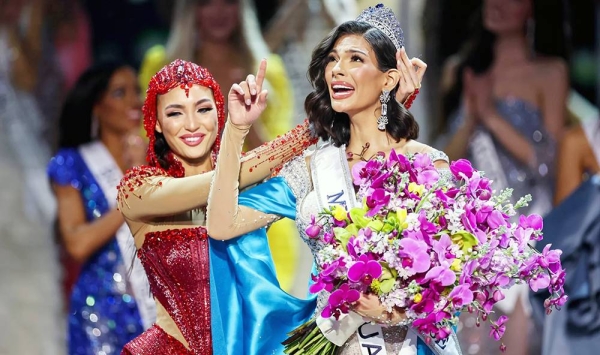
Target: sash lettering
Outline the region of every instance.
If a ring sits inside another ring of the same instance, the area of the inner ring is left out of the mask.
[[[342,190],[339,192],[331,195],[327,195],[327,199],[329,206],[337,204],[342,205],[346,210],[347,206],[347,202],[344,200],[340,200],[343,196],[344,195],[344,191]]]
[[[383,334],[382,327],[376,324],[364,323],[358,328],[357,333],[361,351],[362,355],[376,355],[378,354],[383,355],[387,354],[385,348],[385,342],[383,338]]]

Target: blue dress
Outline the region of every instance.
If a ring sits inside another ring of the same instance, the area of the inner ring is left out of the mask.
[[[211,240],[211,269],[215,277],[212,299],[213,317],[215,316],[215,309],[219,309],[228,345],[236,343],[236,347],[229,346],[228,354],[283,354],[282,342],[288,337],[288,333],[311,318],[317,310],[316,296],[312,295],[304,299],[299,299],[288,294],[280,288],[275,275],[275,271],[269,250],[265,227],[228,241]],[[296,220],[297,201],[296,194],[290,186],[288,179],[281,177],[275,177],[240,194],[238,204],[269,214],[273,214]],[[435,355],[419,338],[418,355]],[[231,283],[236,283],[238,297],[231,297]],[[288,165],[280,174],[292,173]],[[244,334],[243,340],[238,338],[238,334]]]
[[[123,260],[116,240],[114,237],[89,258],[82,266],[79,277],[74,285],[70,299],[68,319],[68,354],[75,355],[119,354],[124,345],[144,331],[135,299],[127,283],[127,265],[131,263]],[[62,149],[51,159],[47,171],[52,183],[63,186],[72,186],[79,191],[84,205],[87,221],[93,221],[110,210],[108,202],[98,184],[79,153],[76,149]]]

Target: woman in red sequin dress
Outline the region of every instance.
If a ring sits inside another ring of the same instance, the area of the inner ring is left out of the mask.
[[[218,304],[224,296],[214,289],[216,277],[220,288],[235,284],[221,273],[214,276],[209,255],[209,243],[204,225],[206,204],[222,130],[224,126],[224,99],[219,87],[207,70],[189,62],[177,60],[162,69],[151,79],[144,107],[144,124],[149,140],[147,159],[149,165],[133,169],[124,177],[119,186],[119,206],[134,237],[139,256],[148,276],[151,290],[157,305],[157,320],[154,326],[125,346],[122,354],[234,354],[238,348],[236,343],[225,340],[225,328],[231,340],[232,331],[219,316]],[[241,173],[241,186],[255,183],[269,176],[279,166],[296,155],[311,143],[307,127],[303,125],[269,144],[261,146],[247,155]],[[211,302],[215,295],[220,298],[218,302]],[[264,76],[266,63],[260,66]],[[229,294],[235,302],[235,290]],[[254,77],[249,75],[249,81],[254,81]]]

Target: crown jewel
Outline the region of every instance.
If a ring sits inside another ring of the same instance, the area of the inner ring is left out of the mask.
[[[404,46],[403,32],[398,21],[390,8],[386,7],[382,4],[377,5],[366,9],[355,19],[359,22],[365,22],[378,29],[384,33],[389,38],[390,38],[396,48],[399,49]]]

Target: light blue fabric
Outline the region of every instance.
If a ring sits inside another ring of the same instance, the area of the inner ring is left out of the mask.
[[[310,319],[316,308],[316,298],[313,294],[306,300],[299,299],[288,294],[279,287],[269,247],[265,227],[229,241],[221,241],[211,240],[211,267],[215,280],[212,284],[216,295],[212,299],[214,318],[217,306],[222,316],[228,347],[228,354],[284,354],[281,342],[287,338],[289,332]],[[296,199],[286,181],[280,177],[275,177],[240,194],[239,204],[267,213],[295,219],[296,213]],[[420,338],[417,346],[419,355],[435,355]],[[234,282],[238,290],[232,289]]]
[[[283,354],[283,346],[281,342],[287,338],[287,333],[310,319],[316,307],[316,300],[314,296],[307,299],[300,299],[290,295],[281,289],[276,278],[276,274],[269,247],[265,227],[229,241],[221,241],[211,240],[211,297],[213,322],[219,323],[221,319],[227,345],[227,353],[231,355],[238,354]],[[239,203],[265,213],[274,214],[295,219],[296,200],[291,190],[282,178],[274,178],[240,194]],[[213,329],[213,341],[216,345],[215,333]]]

